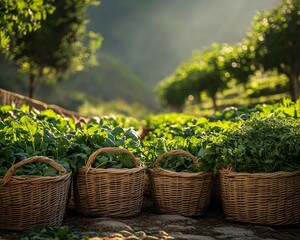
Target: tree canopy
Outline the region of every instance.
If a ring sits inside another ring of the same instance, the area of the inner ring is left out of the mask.
[[[23,0],[2,0],[0,3],[0,45],[2,49],[9,50],[10,48],[10,41],[15,39],[39,28],[40,26],[40,22],[46,19],[47,14],[52,14],[56,7],[53,4],[53,0],[37,0],[33,1]]]
[[[101,42],[101,37],[97,34],[93,32],[87,32],[86,28],[88,23],[86,15],[86,8],[90,5],[99,3],[94,0],[52,0],[56,10],[44,20],[40,21],[41,27],[24,35],[19,35],[10,39],[10,48],[5,52],[8,57],[17,64],[22,71],[29,75],[29,96],[32,97],[35,89],[42,80],[55,81],[64,79],[73,73],[84,69],[86,65],[92,64],[96,64],[95,53],[100,46]]]
[[[254,55],[256,63],[261,65],[266,70],[272,70],[276,69],[279,73],[285,74],[289,79],[290,95],[294,101],[300,97],[300,54],[299,56],[300,48],[300,0],[284,0],[282,4],[271,11],[266,11],[258,13],[255,17],[251,28],[246,38],[250,47],[254,48]]]
[[[216,96],[217,93],[227,88],[229,83],[234,77],[239,78],[243,73],[235,69],[241,69],[245,64],[235,63],[240,61],[238,56],[240,49],[230,45],[213,43],[209,48],[204,48],[201,52],[196,52],[191,60],[182,64],[175,70],[173,74],[165,79],[158,85],[157,90],[158,95],[161,101],[164,105],[175,106],[177,103],[181,108],[189,95],[193,95],[194,98],[199,98],[201,92],[206,92],[207,95],[212,98],[214,109],[217,109]],[[176,96],[176,100],[172,99]]]
[[[208,96],[212,98],[215,110],[217,108],[216,99],[216,94],[227,88],[229,83],[234,80],[238,83],[246,84],[257,70],[269,71],[274,70],[289,77],[290,95],[294,101],[299,98],[300,86],[299,80],[300,68],[299,51],[300,53],[300,0],[284,0],[282,4],[271,11],[266,11],[258,13],[254,18],[252,26],[247,35],[241,42],[230,45],[228,44],[212,44],[209,48],[205,48],[196,54],[190,62],[179,65],[172,75],[161,81],[157,88],[158,95],[162,103],[173,107],[177,104],[182,107],[187,97],[191,94],[197,96],[202,92],[206,92]],[[171,99],[175,97],[178,99]]]

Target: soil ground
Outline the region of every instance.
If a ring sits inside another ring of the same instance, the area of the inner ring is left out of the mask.
[[[221,209],[213,206],[208,209],[207,213],[203,216],[193,218],[176,215],[168,215],[156,213],[153,203],[149,197],[146,197],[144,203],[141,213],[136,216],[128,218],[110,218],[106,217],[90,218],[84,216],[78,213],[74,210],[68,210],[67,216],[63,224],[74,226],[82,231],[82,234],[96,240],[105,239],[191,239],[211,240],[215,239],[252,240],[252,239],[259,240],[296,240],[300,239],[300,224],[285,226],[268,226],[253,224],[227,221]],[[4,231],[0,231],[0,240],[6,240],[17,239],[15,233]],[[126,230],[132,233],[131,237],[124,238],[119,234]],[[136,237],[135,233],[142,233],[144,234],[144,238]],[[159,237],[162,232],[165,234],[165,237]],[[111,226],[103,225],[105,223],[113,224]]]

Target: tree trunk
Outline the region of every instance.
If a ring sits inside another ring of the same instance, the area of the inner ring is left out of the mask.
[[[217,102],[216,95],[213,95],[212,98],[214,111],[216,112],[217,110],[217,105],[216,100]]]
[[[291,97],[294,102],[298,99],[300,98],[300,87],[299,76],[296,75],[298,74],[292,73],[288,75],[290,83],[290,93]]]
[[[29,95],[27,95],[31,98],[33,98],[34,90],[35,90],[35,86],[34,81],[35,83],[35,78],[34,74],[30,73],[29,80]]]
[[[40,74],[36,75],[32,73],[30,73],[29,78],[29,97],[32,98],[33,98],[35,90],[36,90],[40,83],[43,75],[43,67],[40,67],[39,69],[39,73]]]

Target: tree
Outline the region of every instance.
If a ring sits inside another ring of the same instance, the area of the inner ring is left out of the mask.
[[[55,81],[65,79],[71,74],[78,71],[82,71],[88,64],[96,64],[95,53],[100,46],[101,42],[101,38],[98,34],[91,32],[87,32],[86,27],[88,22],[86,18],[86,10],[89,5],[97,4],[98,2],[94,0],[53,0],[55,11],[41,22],[41,27],[34,31],[28,33],[24,36],[19,36],[15,39],[11,39],[10,46],[12,47],[6,53],[9,58],[15,62],[22,71],[29,75],[29,96],[32,97],[36,88],[42,80]]]
[[[198,62],[201,66],[201,72],[199,73],[198,84],[198,90],[206,92],[212,99],[214,110],[217,110],[217,103],[216,94],[221,91],[227,88],[227,85],[229,81],[229,76],[226,75],[225,62],[225,55],[227,52],[223,50],[230,47],[225,44],[220,44],[214,43],[208,48],[204,48],[199,54],[194,57],[194,61]]]
[[[10,49],[10,41],[20,36],[23,36],[30,32],[35,30],[40,27],[40,22],[45,19],[48,14],[52,14],[55,9],[53,5],[53,0],[41,0],[37,1],[19,0],[2,0],[0,3],[0,43],[1,49],[5,49],[6,51]]]
[[[221,91],[227,88],[227,84],[231,75],[226,74],[227,70],[226,71],[225,56],[228,51],[224,51],[230,46],[224,44],[222,45],[214,43],[208,48],[203,49],[201,52],[195,52],[195,54],[191,61],[184,63],[177,67],[177,68],[173,74],[159,83],[158,88],[158,95],[164,105],[169,105],[173,106],[177,104],[180,108],[184,104],[186,99],[189,95],[200,96],[200,92],[205,92],[212,98],[214,109],[217,110],[217,101],[216,96],[217,92]]]
[[[157,93],[159,99],[162,106],[166,107],[170,107],[175,110],[180,112],[182,109],[185,103],[186,99],[190,93],[191,92],[189,84],[189,82],[182,78],[178,75],[174,74],[176,75],[171,75],[166,78],[160,82],[159,83],[156,88],[156,95]]]
[[[295,101],[300,97],[300,81],[299,77],[300,73],[300,22],[300,0],[284,0],[280,6],[272,10],[258,13],[255,17],[251,28],[246,38],[250,47],[254,47],[255,60],[259,65],[260,63],[265,70],[276,70],[280,73],[285,74],[289,79],[289,87],[292,100]]]
[[[219,65],[222,66],[222,73],[223,77],[227,79],[227,81],[235,80],[237,84],[238,83],[244,84],[244,85],[248,83],[250,78],[259,68],[258,64],[254,60],[254,47],[249,44],[247,40],[230,45],[224,43],[220,49],[218,59],[219,61]]]

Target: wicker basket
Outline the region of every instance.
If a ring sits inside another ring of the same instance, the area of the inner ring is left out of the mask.
[[[173,155],[182,155],[191,158],[195,163],[198,159],[188,152],[181,150],[171,150],[173,151],[166,152],[157,158],[154,169],[149,169],[150,185],[152,196],[159,212],[169,214],[179,214],[185,216],[197,216],[205,214],[209,203],[211,192],[213,173],[196,172],[198,173],[176,172],[159,168],[160,162],[166,157]]]
[[[292,172],[259,173],[239,173],[228,170],[220,170],[222,202],[225,214],[228,220],[268,225],[285,225],[300,223],[300,171]]]
[[[98,150],[91,154],[85,166],[80,168],[74,179],[74,198],[76,207],[78,211],[87,216],[100,216],[121,217],[125,217],[137,215],[140,211],[142,206],[143,198],[145,167],[138,158],[137,159],[129,150],[116,147],[106,147]],[[102,153],[112,153],[115,152],[126,153],[132,160],[135,163],[136,167],[131,169],[123,168],[116,169],[112,168],[107,169],[93,168],[91,166],[97,156]]]
[[[0,229],[19,231],[26,230],[35,227],[42,227],[47,225],[58,226],[62,223],[64,216],[67,203],[70,186],[71,174],[66,171],[63,167],[47,157],[39,156],[34,156],[19,162],[10,168],[2,179],[0,177]],[[17,168],[32,162],[46,163],[56,169],[60,173],[56,176],[12,176]]]

